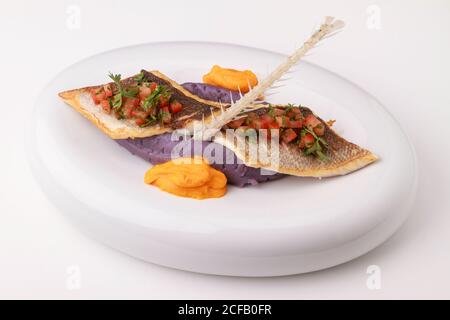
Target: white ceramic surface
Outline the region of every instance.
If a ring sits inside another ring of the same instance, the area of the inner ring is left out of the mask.
[[[57,92],[67,89],[105,82],[109,71],[127,76],[142,69],[157,69],[179,82],[196,81],[214,64],[237,68],[250,68],[262,77],[283,59],[282,55],[257,49],[225,44],[179,42],[146,44],[114,50],[88,58],[68,68],[60,74],[44,89],[37,102],[27,137],[30,161],[36,177],[50,199],[86,233],[108,245],[140,259],[176,268],[205,273],[240,276],[275,276],[313,271],[343,263],[369,251],[388,238],[403,222],[413,201],[417,182],[417,172],[413,150],[398,124],[374,98],[353,84],[319,67],[302,62],[290,82],[270,99],[274,102],[299,103],[309,106],[324,119],[337,119],[335,130],[346,138],[371,150],[382,160],[364,169],[346,176],[319,180],[290,177],[281,180],[244,189],[230,187],[226,196],[220,199],[199,201],[170,196],[144,184],[141,179],[149,164],[129,153],[100,132],[89,122],[59,100]]]

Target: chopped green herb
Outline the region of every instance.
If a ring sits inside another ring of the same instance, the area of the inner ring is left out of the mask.
[[[330,159],[322,152],[323,148],[322,147],[328,148],[328,144],[322,137],[318,137],[313,130],[308,129],[310,128],[304,127],[301,131],[300,135],[303,136],[307,134],[305,133],[309,133],[314,136],[315,141],[313,145],[309,148],[308,148],[303,152],[307,155],[313,154],[323,161],[327,161]]]
[[[145,74],[141,71],[137,76],[134,77],[136,78],[134,78],[138,85],[140,85],[144,82],[145,78]]]
[[[276,116],[275,115],[275,110],[271,104],[269,104],[269,109],[267,113],[272,117]]]
[[[119,74],[113,74],[110,72],[108,76],[112,79],[115,84],[116,85],[119,92],[122,92],[122,85],[120,81],[121,81],[121,75]]]
[[[109,76],[114,82],[117,88],[118,93],[117,93],[113,96],[112,103],[112,107],[117,111],[121,108],[123,100],[122,96],[123,94],[123,90],[121,82],[121,75],[119,74],[112,74],[110,71]]]
[[[289,103],[285,108],[285,112],[287,113],[292,110],[295,106],[294,104]]]
[[[123,89],[123,93],[122,94],[123,96],[128,98],[132,98],[136,97],[139,92],[139,88],[137,87],[131,87]]]
[[[324,154],[323,154],[321,150],[317,150],[316,153],[320,160],[324,161],[328,161],[330,159]]]
[[[167,87],[162,85],[158,85],[154,91],[147,97],[145,98],[143,102],[142,107],[145,111],[147,111],[156,106],[160,100],[160,96],[166,98],[170,97],[170,92]]]
[[[147,121],[143,124],[139,126],[142,127],[146,127],[154,123],[157,119],[157,117],[150,115],[148,119],[147,117]]]
[[[111,104],[114,110],[119,110],[121,108],[122,104],[122,94],[120,93],[118,93],[114,95],[111,101]]]
[[[122,86],[121,79],[121,75],[119,74],[115,74],[109,73],[109,77],[113,80],[115,84],[117,89],[117,93],[113,96],[112,102],[112,106],[116,111],[120,109],[122,106],[123,102],[123,98],[134,98],[139,92],[139,88],[137,87],[131,87],[125,88]]]
[[[306,154],[304,155],[309,155],[313,154],[316,150],[316,145],[314,142],[313,146],[312,146],[309,148],[305,149],[304,153]]]

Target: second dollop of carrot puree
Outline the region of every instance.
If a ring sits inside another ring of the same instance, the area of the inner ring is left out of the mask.
[[[181,158],[169,161],[165,163],[156,165],[147,171],[144,178],[144,182],[155,186],[166,192],[179,196],[197,199],[218,198],[223,196],[226,192],[227,178],[223,173],[211,167],[206,160],[201,157],[196,157],[192,158]]]
[[[252,71],[248,70],[241,71],[233,69],[223,68],[215,64],[210,71],[210,72],[203,76],[203,83],[209,84],[236,91],[240,90],[243,93],[245,93],[258,84],[258,80],[256,76]]]

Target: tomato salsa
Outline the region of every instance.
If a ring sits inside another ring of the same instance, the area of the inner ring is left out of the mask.
[[[106,114],[112,114],[118,119],[126,119],[132,121],[138,126],[143,127],[158,123],[163,124],[167,124],[171,123],[173,115],[181,111],[183,107],[181,103],[174,99],[168,86],[146,81],[143,73],[141,71],[134,79],[131,83],[125,86],[121,81],[121,75],[108,74],[114,82],[100,87],[93,88],[89,91],[95,104],[100,106]]]
[[[183,105],[174,98],[169,86],[147,80],[143,71],[125,84],[120,75],[108,74],[114,82],[90,89],[90,94],[95,104],[100,106],[106,114],[112,114],[118,119],[124,119],[134,122],[137,126],[144,127],[155,124],[167,125],[171,123],[175,114],[183,110]],[[266,134],[269,139],[274,129],[281,143],[298,146],[307,155],[314,155],[323,160],[327,159],[324,150],[329,146],[323,138],[326,128],[325,124],[310,112],[302,113],[300,106],[290,105],[283,107],[269,105],[263,113],[255,111],[244,114],[239,118],[228,123],[225,127],[235,129],[255,129],[261,134]]]
[[[278,135],[281,143],[296,145],[308,155],[312,154],[323,160],[327,159],[324,150],[328,145],[323,137],[325,133],[325,124],[320,121],[317,117],[310,113],[304,115],[299,106],[290,105],[286,107],[274,107],[270,105],[266,112],[259,114],[256,112],[251,112],[242,117],[227,124],[227,128],[238,129],[255,129],[262,133],[266,132],[267,136],[270,137],[270,132],[275,132],[268,129],[274,129]],[[260,131],[262,129],[266,129],[270,131],[264,130]]]

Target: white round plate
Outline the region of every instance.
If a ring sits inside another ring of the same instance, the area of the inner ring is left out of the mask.
[[[310,107],[324,119],[336,119],[335,129],[339,134],[379,155],[380,161],[346,176],[323,179],[290,177],[252,187],[238,188],[230,186],[224,198],[199,201],[173,196],[143,183],[143,176],[150,164],[126,151],[59,99],[57,93],[64,90],[107,82],[109,71],[127,76],[137,73],[140,69],[159,70],[180,83],[188,81],[197,82],[215,64],[233,68],[254,70],[260,79],[284,59],[283,55],[258,49],[226,44],[186,42],[153,43],[123,48],[96,55],[71,66],[61,73],[44,89],[37,102],[27,137],[32,170],[49,198],[85,232],[103,243],[140,259],[170,267],[204,273],[239,276],[275,276],[302,273],[326,268],[348,261],[369,251],[388,238],[405,220],[416,190],[417,176],[413,150],[398,124],[377,100],[355,85],[332,73],[312,64],[302,62],[291,80],[270,99],[274,102],[303,104]]]

